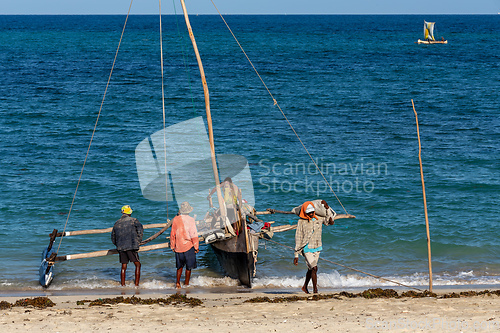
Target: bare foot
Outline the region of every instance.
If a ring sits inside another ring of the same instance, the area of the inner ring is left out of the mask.
[[[306,286],[303,286],[302,288],[302,292],[303,291],[307,294],[309,294],[309,292]]]
[[[313,292],[315,294],[319,293],[318,292],[318,289],[314,289]]]
[[[180,283],[176,283],[176,288],[178,289],[182,288],[181,287]]]

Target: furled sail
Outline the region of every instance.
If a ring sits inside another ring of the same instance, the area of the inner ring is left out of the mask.
[[[435,22],[428,22],[424,21],[424,37],[427,41],[429,39],[431,40],[435,40],[433,34]]]

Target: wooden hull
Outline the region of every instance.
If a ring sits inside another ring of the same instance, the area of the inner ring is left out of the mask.
[[[447,40],[442,41],[436,40],[432,41],[434,40],[422,40],[418,39],[417,43],[420,44],[446,44],[448,43]]]
[[[247,246],[245,234],[243,233],[238,236],[225,240],[215,242],[210,244],[221,266],[228,276],[239,280],[241,284],[250,288],[252,285],[252,278],[255,267],[255,262],[251,251],[247,251]]]

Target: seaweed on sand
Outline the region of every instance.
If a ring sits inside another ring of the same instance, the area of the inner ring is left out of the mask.
[[[9,309],[13,307],[32,307],[42,309],[44,309],[48,307],[52,307],[56,304],[47,297],[36,297],[34,298],[25,298],[17,300],[14,304],[12,304],[6,301],[0,301],[0,310],[4,310]]]
[[[1,301],[0,304],[0,310],[10,309],[12,306],[12,304],[8,302],[4,301]]]
[[[340,299],[338,295],[334,294],[316,294],[308,296],[297,296],[281,297],[277,297],[271,300],[268,296],[260,297],[256,297],[243,302],[250,303],[281,303],[294,302],[304,300],[308,301],[312,300],[316,301],[326,299],[332,299],[330,298]]]
[[[185,304],[193,307],[202,305],[203,303],[200,299],[187,297],[186,295],[176,294],[171,294],[168,298],[146,299],[139,298],[134,296],[130,297],[126,297],[121,296],[113,298],[101,298],[94,300],[83,300],[77,301],[77,305],[84,305],[85,303],[89,303],[89,306],[100,306],[116,304],[122,303],[123,304],[130,304],[149,305],[153,304],[170,305],[174,305]]]
[[[392,289],[386,289],[376,288],[374,289],[369,289],[357,294],[343,291],[337,294],[315,294],[312,296],[300,296],[278,297],[272,299],[266,296],[262,297],[257,297],[246,300],[247,303],[277,303],[292,302],[301,300],[310,301],[314,301],[326,299],[341,299],[341,297],[352,298],[362,297],[367,299],[380,298],[404,298],[402,297],[417,298],[432,297],[441,299],[448,298],[454,298],[478,296],[485,295],[490,296],[495,295],[500,296],[500,290],[491,291],[487,290],[481,291],[469,291],[461,292],[458,294],[453,292],[451,293],[439,295],[430,292],[426,290],[421,292],[417,292],[412,290],[404,292],[400,294],[396,291]]]

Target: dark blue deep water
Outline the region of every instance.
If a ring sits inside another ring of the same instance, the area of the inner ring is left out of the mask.
[[[225,18],[313,158],[319,163],[345,209],[358,219],[341,221],[323,231],[323,258],[405,283],[426,287],[428,270],[426,235],[413,100],[418,113],[432,246],[434,285],[500,285],[500,94],[500,15],[284,16],[234,16]],[[36,278],[41,254],[53,229],[63,229],[103,96],[125,16],[0,16],[0,260],[0,293],[41,290]],[[219,17],[194,15],[191,20],[204,65],[210,93],[217,154],[241,154],[249,161],[257,210],[272,208],[288,210],[308,199],[324,198],[339,214],[345,211],[315,171],[308,156]],[[130,16],[67,230],[108,228],[119,218],[121,205],[130,204],[143,224],[164,222],[167,216],[166,203],[144,199],[136,170],[135,147],[145,138],[163,128],[158,16]],[[196,62],[182,17],[163,16],[163,38],[166,126],[205,115],[203,93]],[[52,290],[117,288],[120,268],[116,256],[58,263]],[[306,265],[292,266],[293,255],[286,247],[261,243],[256,288],[296,288],[301,285]],[[159,250],[142,254],[142,288],[153,290],[174,288],[175,259],[171,251]],[[392,285],[323,261],[319,263],[319,287],[337,289]],[[237,284],[220,273],[211,250],[203,245],[191,284],[205,288]],[[64,238],[59,254],[68,254],[113,248],[108,234]],[[422,38],[423,20],[436,21],[436,36],[449,40],[447,45],[416,45],[416,39]],[[293,247],[294,231],[275,235],[275,240]],[[286,215],[273,217],[277,224],[295,222]],[[170,218],[176,210],[176,202],[169,202]]]

